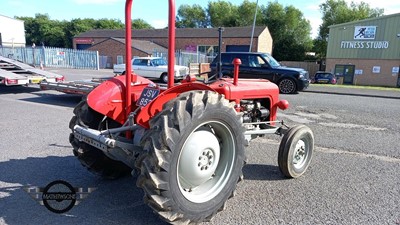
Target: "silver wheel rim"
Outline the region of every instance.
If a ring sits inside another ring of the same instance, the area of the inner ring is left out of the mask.
[[[167,83],[168,81],[168,75],[162,75],[162,78],[163,82]]]
[[[279,87],[282,93],[292,93],[294,90],[295,86],[293,81],[288,79],[286,79],[282,80],[279,84]]]
[[[296,145],[295,148],[293,156],[293,164],[294,168],[299,169],[300,169],[305,165],[309,150],[309,148],[303,140],[299,140]]]
[[[235,160],[235,140],[233,135],[229,128],[223,123],[217,121],[205,122],[199,126],[189,135],[182,148],[178,161],[177,179],[180,191],[186,199],[192,202],[199,203],[207,202],[212,199],[220,193],[226,185],[232,173]]]

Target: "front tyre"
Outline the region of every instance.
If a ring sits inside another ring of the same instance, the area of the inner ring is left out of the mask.
[[[307,169],[311,161],[314,147],[314,137],[312,132],[310,128],[304,125],[299,125],[289,129],[282,139],[279,147],[278,158],[278,163],[280,171],[288,178],[296,178],[301,176]]]
[[[233,195],[237,182],[241,180],[245,157],[244,152],[245,143],[243,127],[239,117],[231,104],[218,93],[207,91],[192,91],[183,94],[165,104],[162,111],[150,121],[150,128],[145,135],[144,150],[148,152],[147,157],[142,161],[141,173],[136,184],[145,191],[145,200],[149,206],[165,220],[171,223],[196,223],[209,220],[218,212],[222,210],[228,198]]]

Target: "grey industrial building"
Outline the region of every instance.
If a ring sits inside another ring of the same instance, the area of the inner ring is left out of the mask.
[[[334,25],[329,27],[329,36],[326,60],[326,70],[335,74],[339,77],[339,83],[345,84],[356,85],[386,86],[391,87],[400,87],[399,67],[400,65],[400,13],[375,18]]]

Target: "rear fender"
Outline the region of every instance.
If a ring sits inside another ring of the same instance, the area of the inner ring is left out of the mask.
[[[125,75],[113,78],[104,82],[98,86],[88,94],[87,99],[88,105],[94,110],[116,121],[121,124],[124,124],[126,115],[124,107],[126,86],[125,85]],[[140,96],[143,89],[148,86],[148,84],[152,83],[151,81],[142,77],[137,76],[137,81],[131,88],[132,102],[136,102]],[[128,110],[133,111],[137,106],[132,104],[132,109]]]
[[[156,115],[161,112],[164,104],[173,99],[177,97],[179,94],[190,91],[206,90],[215,91],[215,90],[204,84],[200,83],[183,83],[179,85],[170,88],[163,92],[147,105],[141,109],[136,118],[136,123],[146,128],[149,128],[149,120]]]

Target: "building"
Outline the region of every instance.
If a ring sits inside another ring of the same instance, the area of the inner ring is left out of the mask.
[[[109,61],[109,65],[106,66],[110,68],[114,64],[119,64],[124,63],[125,49],[125,38],[109,38],[104,40],[90,46],[87,50],[96,51],[100,52],[98,53],[106,56],[110,59]],[[161,46],[149,41],[132,39],[132,57],[140,57],[151,56],[155,51],[160,52],[167,52],[167,49]]]
[[[25,47],[26,42],[25,38],[25,34],[24,21],[0,15],[0,46],[9,47]]]
[[[399,67],[400,65],[400,13],[385,16],[335,25],[329,27],[329,36],[326,60],[326,71],[334,72],[339,78],[339,83],[354,85],[366,85],[379,86],[400,87]]]
[[[125,62],[125,53],[124,46],[125,30],[118,30],[102,29],[100,30],[93,30],[82,33],[73,38],[73,47],[76,49],[83,49],[99,51],[99,55],[110,56],[113,64],[121,61]],[[218,41],[219,35],[218,28],[176,28],[176,50],[181,50],[191,52],[198,52],[203,53],[212,58],[217,54],[218,48]],[[142,56],[142,54],[151,55],[149,53],[168,48],[168,29],[141,29],[132,31],[132,40],[145,41],[147,42],[133,42],[133,55]],[[252,27],[226,27],[222,34],[223,39],[222,52],[229,51],[248,51],[250,46],[251,39]],[[255,27],[254,32],[252,46],[252,51],[272,53],[272,39],[268,29],[269,28],[265,27]],[[144,51],[142,46],[146,46]],[[152,50],[151,45],[154,47]]]

